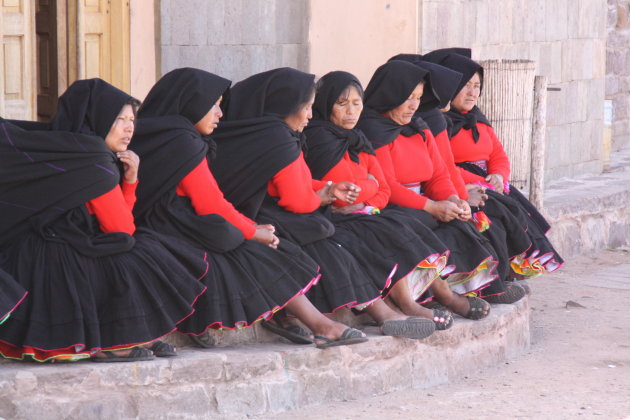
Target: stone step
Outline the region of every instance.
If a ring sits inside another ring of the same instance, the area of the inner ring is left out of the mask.
[[[513,305],[494,305],[488,318],[478,321],[471,321],[458,318],[450,330],[437,332],[427,339],[415,340],[379,336],[376,327],[366,327],[370,340],[363,344],[319,350],[314,347],[270,342],[208,349],[182,348],[178,357],[158,359],[146,362],[99,364],[87,361],[69,364],[40,364],[5,361],[0,363],[0,417],[8,419],[50,419],[73,418],[105,419],[156,418],[214,418],[268,414],[333,401],[340,401],[386,393],[402,389],[422,388],[456,379],[522,354],[530,347],[530,312],[526,298]],[[268,334],[258,327],[243,331],[249,334]]]

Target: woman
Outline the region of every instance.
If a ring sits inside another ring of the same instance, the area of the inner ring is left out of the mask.
[[[398,263],[398,270],[402,270],[403,275],[419,266],[421,272],[433,267],[431,280],[413,283],[410,294],[407,280],[418,273],[405,277],[392,288],[389,295],[401,311],[407,315],[422,316],[433,319],[437,329],[447,329],[451,324],[451,315],[438,309],[430,311],[415,302],[431,286],[449,288],[444,282],[432,282],[440,275],[447,275],[448,271],[441,270],[446,266],[448,252],[445,246],[428,227],[388,203],[391,192],[371,145],[363,133],[354,129],[363,108],[363,89],[358,79],[350,73],[336,71],[324,75],[319,81],[313,109],[314,118],[305,129],[308,153],[306,161],[315,179],[336,182],[346,179],[361,187],[361,191],[354,205],[338,201],[332,204],[333,220],[338,231],[349,231],[364,244],[381,255],[388,255]],[[345,245],[351,250],[356,240]],[[420,256],[427,256],[419,262]]]
[[[313,180],[302,153],[303,131],[312,115],[311,108],[314,98],[314,76],[291,68],[280,68],[252,76],[238,83],[231,89],[226,108],[227,120],[220,125],[216,138],[218,149],[217,158],[212,167],[229,200],[259,222],[273,223],[281,237],[299,244],[321,267],[322,277],[318,286],[312,289],[308,296],[319,310],[329,314],[341,307],[363,309],[381,325],[382,334],[412,338],[424,338],[435,330],[434,322],[427,319],[408,317],[388,307],[381,297],[381,293],[401,277],[396,277],[396,264],[391,255],[381,254],[363,243],[349,230],[337,230],[329,219],[328,206],[334,199],[354,203],[361,189],[347,182],[336,183]],[[360,253],[364,254],[359,262],[356,257]]]
[[[473,183],[486,186],[490,196],[511,210],[513,214],[521,220],[532,243],[532,248],[512,260],[512,268],[515,273],[515,278],[521,279],[534,277],[546,271],[554,271],[563,264],[563,260],[557,253],[544,234],[550,229],[549,224],[530,202],[515,188],[509,185],[510,167],[509,159],[488,120],[476,105],[482,89],[483,75],[483,68],[468,57],[448,49],[433,51],[424,58],[464,74],[462,80],[457,87],[450,109],[446,114],[453,125],[450,129],[451,146],[455,161],[460,168],[460,172],[465,183]]]
[[[58,112],[52,124],[54,131],[25,131],[9,124],[3,124],[0,188],[3,218],[0,224],[0,244],[4,258],[2,268],[14,277],[30,294],[0,328],[0,353],[5,357],[19,359],[29,357],[37,361],[75,360],[91,357],[96,361],[135,361],[153,359],[153,352],[137,345],[150,342],[174,330],[177,324],[193,311],[192,304],[204,288],[197,279],[208,269],[203,253],[177,258],[150,233],[136,230],[131,210],[138,166],[129,152],[112,153],[112,147],[126,145],[133,134],[134,107],[137,101],[100,79],[76,81],[59,100]],[[118,159],[124,167],[121,189]],[[165,350],[158,345],[155,352]]]
[[[179,330],[194,337],[202,335],[196,342],[206,346],[207,328],[228,329],[245,327],[261,320],[267,320],[284,307],[290,310],[313,331],[315,344],[321,348],[365,342],[367,337],[363,333],[328,319],[316,310],[304,295],[318,279],[318,266],[296,247],[278,240],[271,225],[259,225],[235,210],[224,197],[208,167],[207,152],[214,149],[210,136],[222,115],[219,104],[231,81],[201,70],[183,68],[172,71],[161,78],[150,91],[139,113],[138,129],[131,147],[144,159],[140,172],[144,180],[138,190],[137,214],[142,223],[162,233],[185,240],[199,249],[207,250],[211,269],[203,280],[209,291],[196,302],[194,314],[179,326]],[[283,336],[301,343],[314,342],[310,337],[287,330],[277,329]]]
[[[531,242],[525,230],[525,222],[516,218],[508,208],[493,198],[489,199],[484,186],[464,182],[459,168],[454,161],[447,130],[447,123],[442,111],[450,107],[450,102],[463,74],[437,64],[423,61],[421,55],[402,54],[393,58],[409,62],[429,72],[429,80],[421,98],[420,106],[416,112],[416,116],[426,123],[432,135],[448,170],[452,181],[460,198],[468,202],[473,210],[473,218],[480,232],[488,238],[498,257],[498,278],[479,294],[490,303],[510,304],[520,300],[525,294],[525,290],[510,281],[512,273],[511,264],[519,271],[518,260],[520,255],[529,249]]]
[[[491,307],[481,299],[471,296],[463,297],[458,294],[469,294],[477,292],[487,286],[495,277],[493,272],[497,264],[492,250],[487,242],[468,221],[470,217],[470,208],[467,203],[459,198],[433,139],[412,119],[419,105],[427,72],[407,62],[393,60],[378,68],[369,83],[365,93],[365,106],[358,125],[372,143],[386,179],[392,191],[390,202],[402,207],[429,226],[451,251],[451,262],[456,265],[458,274],[449,276],[449,282],[456,293],[438,299],[453,311],[468,318],[477,319],[487,316]]]

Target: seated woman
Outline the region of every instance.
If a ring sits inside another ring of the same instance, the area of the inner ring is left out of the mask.
[[[370,258],[370,253],[362,250],[358,245],[362,245],[382,256],[387,256],[398,263],[398,271],[402,270],[401,281],[388,291],[395,305],[405,314],[433,318],[437,329],[447,329],[451,324],[451,315],[438,309],[430,311],[415,302],[431,286],[436,295],[441,296],[452,293],[445,282],[432,282],[440,275],[445,276],[454,267],[450,266],[445,270],[448,254],[446,247],[426,225],[388,204],[391,191],[369,141],[361,131],[354,129],[363,108],[363,90],[359,81],[350,73],[336,71],[327,74],[319,80],[313,110],[314,118],[305,129],[307,150],[306,161],[315,179],[336,182],[347,179],[362,188],[354,205],[337,200],[332,205],[332,218],[338,232],[350,231],[355,238],[344,245],[350,250],[357,249],[356,258],[361,259],[362,254]],[[423,281],[422,277],[430,277]]]
[[[392,58],[410,62],[429,72],[429,78],[421,99],[421,103],[414,117],[418,122],[423,121],[431,132],[424,131],[428,137],[432,135],[448,170],[452,181],[460,198],[467,201],[473,210],[473,218],[480,232],[488,238],[499,259],[498,276],[488,287],[482,290],[480,295],[490,303],[513,303],[521,299],[525,294],[525,290],[510,281],[512,274],[511,263],[518,270],[518,257],[529,249],[531,242],[525,230],[525,222],[517,218],[509,209],[494,198],[488,199],[484,186],[472,183],[464,184],[459,167],[455,165],[448,135],[446,119],[442,111],[450,106],[450,102],[462,78],[462,74],[437,64],[421,60],[423,56],[412,54],[401,54]]]
[[[314,181],[302,155],[303,130],[309,122],[314,96],[314,76],[291,68],[280,68],[252,76],[238,83],[231,89],[226,108],[227,121],[221,123],[215,137],[218,147],[213,169],[229,200],[259,222],[273,223],[280,237],[298,244],[321,266],[322,277],[318,286],[312,289],[308,295],[318,309],[325,313],[331,313],[341,307],[363,309],[379,323],[383,334],[413,338],[423,338],[435,331],[435,323],[430,319],[409,317],[390,308],[381,298],[381,293],[402,276],[396,277],[396,262],[393,254],[385,253],[376,243],[373,250],[350,230],[336,230],[326,214],[333,199],[353,203],[362,190],[349,182]],[[402,269],[404,277],[423,257],[414,255],[414,262]],[[427,276],[435,278],[435,268]],[[365,253],[360,262],[355,256]],[[450,322],[443,317],[441,322]]]
[[[99,79],[74,82],[59,100],[58,112],[51,125],[54,131],[26,131],[10,124],[2,124],[0,179],[0,200],[3,216],[0,221],[0,239],[2,268],[16,279],[30,294],[0,328],[0,354],[7,358],[22,359],[29,357],[35,361],[76,360],[93,356],[95,361],[134,361],[154,358],[152,350],[139,347],[173,331],[178,323],[192,313],[194,301],[205,289],[198,280],[208,267],[201,252],[178,258],[149,232],[136,231],[131,210],[137,178],[137,158],[124,150],[133,133],[135,99]],[[158,344],[152,348],[162,355],[173,355],[174,348]],[[124,169],[122,184],[118,164],[119,159]]]
[[[458,86],[451,104],[451,109],[446,114],[452,124],[449,131],[454,159],[460,169],[462,177],[466,183],[474,183],[486,186],[490,196],[511,210],[513,214],[521,220],[532,243],[532,248],[512,260],[512,267],[516,279],[532,278],[545,272],[554,271],[562,265],[563,261],[545,236],[550,226],[544,218],[530,202],[515,188],[509,185],[510,167],[509,159],[488,120],[476,105],[482,88],[483,76],[483,68],[471,59],[450,49],[444,49],[427,54],[424,58],[464,74],[462,80]],[[470,54],[470,50],[457,49],[456,51]]]
[[[242,328],[261,320],[268,320],[279,310],[286,307],[314,332],[316,345],[321,348],[366,342],[364,333],[328,319],[315,309],[304,295],[318,279],[318,266],[297,247],[278,240],[271,225],[259,225],[237,211],[224,197],[209,168],[206,156],[212,141],[208,136],[214,131],[222,115],[219,102],[231,83],[227,80],[199,69],[181,68],[166,74],[152,88],[139,112],[138,128],[131,147],[144,159],[140,171],[143,181],[138,190],[138,203],[135,210],[140,222],[161,233],[185,240],[196,247],[207,251],[211,268],[202,281],[209,289],[195,304],[195,313],[178,326],[179,331],[189,334],[202,346],[208,346],[207,329]],[[313,343],[312,339],[298,330],[278,327],[275,331],[298,343]]]
[[[376,155],[392,192],[389,202],[399,206],[434,230],[435,234],[443,241],[451,252],[451,262],[457,266],[457,273],[449,275],[448,280],[454,292],[450,297],[443,297],[441,303],[460,315],[473,319],[483,318],[489,313],[490,305],[476,297],[468,296],[464,298],[459,294],[471,294],[483,289],[496,277],[493,272],[496,267],[495,255],[487,240],[479,234],[470,221],[470,208],[467,203],[459,198],[433,139],[412,119],[420,103],[427,72],[407,62],[395,60],[383,65],[377,69],[365,91],[365,105],[358,126],[368,137],[376,151]]]

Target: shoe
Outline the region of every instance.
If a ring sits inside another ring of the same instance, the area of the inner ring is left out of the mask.
[[[380,327],[382,334],[387,336],[402,337],[414,339],[422,339],[431,335],[436,329],[436,324],[430,319],[415,317],[410,317],[403,320],[389,320],[382,323]]]
[[[177,356],[177,352],[175,346],[157,339],[148,349],[151,350],[156,357],[170,357]]]
[[[521,287],[517,285],[509,282],[506,286],[506,291],[500,294],[488,296],[483,298],[486,302],[497,304],[511,304],[516,302],[522,299],[526,294],[525,290]]]
[[[271,321],[262,321],[262,326],[272,332],[285,338],[294,343],[299,344],[312,344],[313,341],[310,337],[312,336],[307,331],[298,325],[292,324],[286,327],[283,327]]]
[[[441,330],[439,331],[446,330],[451,328],[454,322],[453,317],[451,312],[445,309],[437,308],[433,308],[433,321],[435,325],[435,330]],[[443,318],[445,320],[443,322],[439,321],[440,318]]]
[[[465,318],[473,320],[478,320],[484,318],[488,316],[491,308],[489,303],[482,299],[477,297],[465,296],[468,301],[470,308],[468,312],[464,316]]]
[[[116,355],[113,351],[102,351],[100,354],[104,355],[101,357],[95,356],[91,358],[92,361],[101,363],[118,362],[130,362],[151,360],[155,358],[151,350],[146,349],[141,347],[134,347],[128,355],[124,356],[120,356]]]
[[[316,348],[323,349],[338,346],[349,345],[361,343],[365,342],[368,340],[364,333],[360,331],[353,328],[347,328],[337,340],[332,340],[326,337],[322,336],[316,336],[313,338],[317,341],[322,341],[323,343],[316,343]]]
[[[216,341],[212,335],[210,335],[209,331],[205,331],[205,332],[199,335],[189,334],[188,335],[192,341],[200,347],[205,348],[214,348],[216,345]]]

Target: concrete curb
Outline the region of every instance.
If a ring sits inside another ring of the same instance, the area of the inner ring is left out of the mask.
[[[451,330],[435,333],[425,341],[378,336],[375,327],[367,327],[371,340],[364,344],[320,350],[310,346],[262,343],[235,348],[197,349],[182,349],[180,357],[137,363],[100,364],[83,362],[61,366],[4,362],[0,364],[0,416],[13,419],[80,418],[100,419],[123,418],[201,418],[256,415],[278,412],[333,401],[341,401],[412,388],[423,388],[456,379],[522,354],[530,347],[530,312],[526,298],[514,305],[494,305],[490,317],[480,321],[471,321],[458,318]]]

